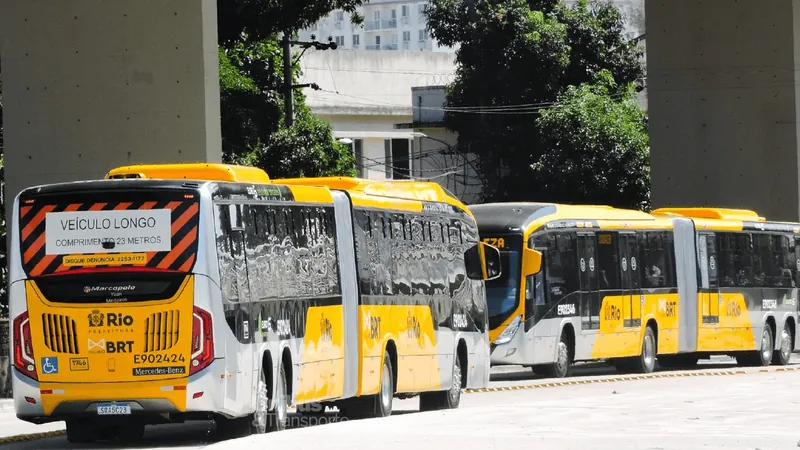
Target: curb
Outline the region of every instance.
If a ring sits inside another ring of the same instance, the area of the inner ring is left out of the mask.
[[[54,437],[62,436],[66,434],[66,430],[59,430],[55,431],[18,435],[0,438],[0,445],[5,444],[22,442]]]
[[[580,379],[565,381],[534,384],[482,388],[478,389],[466,389],[463,393],[479,393],[536,389],[567,386],[628,381],[662,378],[699,377],[740,375],[779,372],[793,372],[800,371],[800,366],[793,367],[782,367],[774,369],[744,370],[734,370],[711,372],[656,373],[628,376],[619,376],[601,379],[581,380]]]

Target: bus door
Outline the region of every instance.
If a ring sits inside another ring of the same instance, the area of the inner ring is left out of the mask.
[[[621,313],[613,311],[609,312],[616,316],[617,314],[622,318],[623,327],[628,328],[634,328],[638,331],[641,324],[640,279],[640,265],[637,259],[638,252],[637,241],[637,237],[635,233],[620,232],[619,237],[620,259],[620,269],[622,276],[621,283],[623,300]]]
[[[581,290],[580,301],[581,327],[581,331],[595,330],[599,329],[599,320],[600,298],[598,288],[596,249],[596,239],[594,233],[577,233],[578,266]],[[588,348],[590,352],[592,348]]]
[[[238,296],[238,302],[235,307],[234,319],[235,323],[234,329],[236,337],[236,351],[227,355],[229,359],[232,355],[236,360],[236,380],[231,387],[247,395],[252,402],[255,396],[249,394],[254,392],[254,382],[253,371],[258,369],[255,365],[258,361],[253,354],[257,349],[250,345],[253,326],[251,314],[251,293],[249,281],[249,270],[246,256],[245,235],[245,219],[242,205],[230,205],[231,233],[230,235]],[[237,393],[234,397],[244,400]]]
[[[706,233],[698,235],[698,257],[700,265],[701,283],[699,290],[702,316],[702,327],[718,327],[720,319],[720,299],[718,275],[718,266],[715,235]]]

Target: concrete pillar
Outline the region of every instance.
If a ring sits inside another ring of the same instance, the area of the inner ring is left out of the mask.
[[[5,123],[7,207],[19,191],[30,185],[101,177],[112,167],[124,164],[197,161],[219,162],[221,158],[216,6],[216,0],[25,0],[0,0],[0,35]]]
[[[752,209],[771,220],[799,220],[800,216],[800,195],[798,157],[798,76],[796,71],[800,47],[800,2],[796,0],[736,0],[646,0],[647,63],[652,175],[652,199],[654,207],[703,205]]]

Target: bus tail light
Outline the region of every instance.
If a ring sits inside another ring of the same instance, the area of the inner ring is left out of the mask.
[[[14,336],[13,342],[14,360],[14,366],[18,371],[31,378],[38,381],[38,377],[36,372],[34,356],[31,335],[29,316],[27,311],[14,318],[13,324]]]
[[[212,319],[210,313],[197,307],[194,307],[193,314],[192,343],[191,363],[189,374],[192,375],[208,366],[214,360],[213,336]]]

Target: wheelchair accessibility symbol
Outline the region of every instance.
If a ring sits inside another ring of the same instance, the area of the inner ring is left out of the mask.
[[[41,360],[42,370],[43,374],[58,374],[59,369],[58,366],[58,359],[55,357],[43,357]]]

